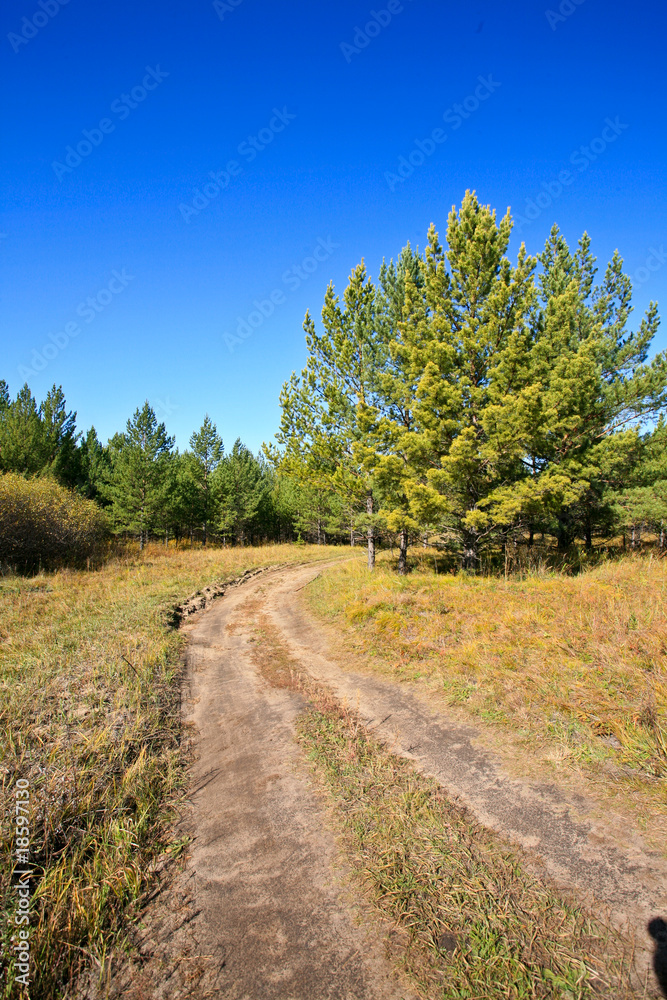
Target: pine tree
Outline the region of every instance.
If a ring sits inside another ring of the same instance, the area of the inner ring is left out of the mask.
[[[3,471],[12,471],[26,476],[35,475],[43,469],[45,462],[44,435],[39,410],[35,400],[26,382],[12,402],[5,396],[5,403],[0,414],[0,462]]]
[[[192,453],[188,451],[181,454],[177,449],[168,462],[166,492],[165,517],[167,526],[173,533],[177,541],[184,536],[188,536],[192,547],[195,532],[201,523],[201,493],[198,479],[199,471],[196,461]]]
[[[108,476],[109,470],[109,457],[108,450],[99,441],[95,428],[91,427],[82,440],[79,449],[79,470],[78,489],[86,497],[100,502],[104,502],[103,485]]]
[[[66,400],[62,388],[54,384],[38,410],[42,426],[42,470],[51,474],[63,484],[71,487],[75,485],[79,474],[79,455],[77,451],[77,445],[81,435],[76,432],[76,411],[67,412]]]
[[[209,522],[215,518],[216,506],[216,500],[213,489],[213,475],[222,458],[224,450],[222,440],[217,433],[217,429],[207,413],[199,431],[192,434],[190,441],[194,462],[192,468],[192,472],[198,495],[198,512],[203,530],[203,546],[207,543],[208,528]]]
[[[419,383],[423,370],[423,361],[417,349],[424,332],[425,305],[425,267],[420,255],[408,245],[401,251],[396,266],[392,261],[381,268],[375,306],[375,337],[379,345],[376,356],[383,361],[376,374],[372,404],[365,409],[362,422],[365,435],[356,447],[365,467],[372,471],[379,507],[378,522],[399,536],[398,573],[407,573],[407,555],[410,538],[418,536],[423,526],[420,515],[416,516],[412,501],[412,488],[424,471],[424,453],[417,434],[418,428],[415,409]]]
[[[104,489],[105,494],[111,504],[111,515],[117,529],[138,533],[141,550],[144,546],[150,532],[154,530],[163,514],[167,502],[169,461],[174,440],[167,435],[164,423],[158,424],[154,411],[146,401],[141,409],[137,409],[127,424],[125,433],[114,437],[110,442],[111,469]]]
[[[367,533],[369,569],[374,567],[377,512],[372,471],[363,464],[366,453],[359,449],[367,433],[368,413],[372,413],[377,373],[382,368],[381,343],[375,334],[375,291],[362,261],[351,273],[341,304],[332,285],[327,288],[322,313],[323,332],[318,333],[309,312],[305,315],[304,328],[309,354],[306,368],[284,385],[281,395],[282,418],[280,430],[276,437],[283,450],[280,456],[273,456],[282,473],[308,483],[308,496],[318,499],[320,532],[322,520],[337,516],[329,499],[337,492],[343,507],[347,505],[352,531],[361,526]]]
[[[314,486],[318,479],[332,487],[345,510],[348,495],[359,504],[362,493],[350,486],[361,482],[372,495],[372,515],[399,534],[399,571],[405,572],[408,538],[426,530],[441,533],[459,549],[464,567],[478,567],[482,549],[540,530],[555,534],[563,550],[578,536],[591,547],[594,534],[610,533],[620,512],[619,489],[646,489],[632,477],[641,452],[638,430],[661,413],[667,403],[667,357],[661,353],[648,362],[648,353],[658,325],[657,306],[652,303],[636,331],[628,329],[632,288],[616,252],[596,287],[596,265],[586,233],[573,254],[555,226],[539,259],[529,257],[522,244],[514,266],[506,256],[512,225],[509,210],[501,220],[468,191],[459,210],[453,208],[448,221],[446,251],[432,225],[423,257],[406,246],[396,264],[383,265],[376,289],[361,265],[352,273],[342,307],[330,286],[326,293],[320,334],[308,314],[305,325],[309,359],[301,376],[294,375],[282,393],[281,469]]]
[[[267,484],[262,465],[237,438],[230,453],[221,460],[214,475],[215,487],[219,500],[218,528],[224,534],[231,534],[242,547],[245,543],[257,522],[261,504],[269,488]]]
[[[614,474],[621,468],[625,474],[617,478],[612,496],[617,522],[625,535],[629,533],[634,543],[638,542],[642,530],[652,531],[658,536],[660,551],[665,548],[665,527],[667,523],[667,423],[661,414],[656,427],[641,437],[634,430],[614,436],[624,440],[626,455],[620,456],[617,449],[610,464]]]
[[[628,472],[626,443],[639,426],[658,415],[667,402],[667,361],[663,352],[648,363],[648,353],[659,324],[656,304],[652,302],[637,331],[628,330],[632,290],[630,279],[623,273],[621,256],[615,252],[599,286],[594,287],[595,267],[587,234],[582,237],[574,255],[555,226],[541,255],[540,300],[533,322],[526,388],[514,398],[516,417],[513,428],[516,444],[532,474],[520,483],[506,512],[532,506],[558,540],[559,548],[566,550],[576,537],[583,537],[590,548],[594,532],[610,531],[612,516],[610,501],[614,489]],[[614,469],[614,455],[619,463]]]
[[[11,402],[5,381],[0,384],[0,467],[5,471],[12,471],[27,476],[44,474],[55,476],[63,485],[74,486],[77,482],[79,470],[79,458],[77,446],[80,435],[76,431],[76,413],[67,411],[65,398],[62,387],[53,386],[39,408],[26,382],[15,399]]]

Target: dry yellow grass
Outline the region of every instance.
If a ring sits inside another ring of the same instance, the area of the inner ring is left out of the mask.
[[[336,626],[337,635],[372,667],[389,673],[396,679],[423,680],[439,689],[448,701],[523,740],[535,753],[563,768],[574,768],[618,791],[631,792],[638,812],[667,813],[667,633],[666,602],[667,562],[645,557],[629,557],[605,563],[577,576],[544,573],[519,580],[434,574],[425,562],[406,578],[399,578],[385,560],[371,576],[359,562],[340,564],[319,578],[308,591],[312,609]]]
[[[8,955],[17,899],[10,883],[14,848],[14,794],[18,778],[30,781],[30,863],[33,868],[31,998],[56,998],[84,964],[103,965],[110,943],[122,936],[128,913],[150,886],[152,870],[168,849],[175,855],[179,845],[171,844],[167,820],[184,782],[186,760],[180,711],[180,654],[183,638],[170,626],[175,605],[203,586],[232,579],[253,568],[322,558],[341,551],[312,546],[271,546],[263,548],[166,551],[158,545],[113,561],[97,572],[64,572],[0,579],[0,896],[2,951]],[[1,987],[4,997],[16,996],[11,965]]]

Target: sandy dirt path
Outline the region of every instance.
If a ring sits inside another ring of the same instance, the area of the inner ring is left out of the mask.
[[[321,564],[268,571],[235,588],[188,622],[188,683],[183,707],[196,732],[197,759],[192,769],[191,810],[184,823],[193,838],[186,868],[149,922],[140,949],[150,973],[149,995],[163,997],[217,997],[233,1000],[408,1000],[414,994],[395,978],[385,958],[381,935],[362,920],[341,886],[345,871],[328,828],[325,807],[313,789],[303,757],[294,739],[295,719],[305,706],[298,693],[271,687],[260,675],[253,656],[256,615],[268,617],[301,670],[326,683],[340,699],[357,709],[364,723],[395,751],[441,782],[449,796],[471,809],[479,820],[525,850],[534,869],[586,900],[605,904],[619,923],[627,922],[636,932],[644,963],[648,963],[649,941],[644,929],[649,916],[667,911],[667,864],[612,814],[603,822],[590,801],[539,781],[507,774],[499,756],[479,742],[477,731],[432,708],[418,689],[353,670],[336,655],[336,637],[307,615],[301,592],[325,568]]]
[[[294,720],[306,705],[297,693],[273,688],[260,677],[252,659],[254,634],[249,626],[248,603],[295,578],[291,571],[270,572],[230,591],[188,628],[189,691],[185,706],[198,734],[198,759],[193,770],[192,815],[189,820],[194,836],[189,867],[190,891],[197,906],[187,932],[196,941],[195,953],[207,963],[207,973],[196,995],[206,994],[237,1000],[398,1000],[414,996],[394,979],[378,933],[365,931],[344,893],[334,840],[327,828],[323,805],[311,788],[307,768],[294,738]]]

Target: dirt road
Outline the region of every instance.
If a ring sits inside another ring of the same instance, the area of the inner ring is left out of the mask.
[[[345,900],[333,837],[327,830],[323,808],[310,786],[307,770],[294,739],[294,720],[305,706],[299,694],[271,687],[259,677],[252,656],[253,635],[246,606],[296,579],[298,587],[302,578],[289,570],[268,573],[229,593],[192,625],[188,650],[190,716],[199,734],[198,759],[193,772],[191,890],[198,912],[188,929],[200,956],[207,956],[206,987],[211,995],[238,1000],[354,1000],[398,1000],[414,996],[394,979],[378,935],[362,929],[352,905]]]
[[[165,996],[206,995],[237,1000],[306,1000],[413,997],[406,985],[394,979],[378,935],[359,926],[357,913],[341,887],[342,870],[321,802],[313,790],[294,736],[294,720],[304,706],[299,694],[274,688],[259,675],[253,655],[254,633],[251,623],[259,612],[273,624],[299,666],[357,709],[364,723],[398,753],[410,757],[418,768],[435,777],[452,797],[469,807],[481,822],[527,850],[535,868],[582,897],[608,906],[615,920],[637,929],[640,948],[649,945],[644,933],[647,916],[667,911],[667,864],[613,816],[594,820],[593,804],[553,785],[507,775],[498,756],[480,744],[473,726],[463,726],[428,704],[416,689],[345,669],[336,662],[335,643],[305,612],[300,592],[324,568],[313,565],[268,572],[233,590],[189,623],[187,716],[197,729],[198,759],[193,769],[192,811],[188,823],[194,835],[188,868],[180,881],[181,916],[150,932],[145,954],[159,954],[167,937],[172,957],[163,959],[175,969]]]

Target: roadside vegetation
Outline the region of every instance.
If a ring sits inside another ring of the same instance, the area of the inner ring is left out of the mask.
[[[254,618],[253,658],[265,679],[272,685],[300,692],[310,703],[297,722],[298,738],[329,807],[331,823],[350,869],[351,881],[369,911],[381,918],[388,954],[425,1000],[464,998],[471,1000],[533,1000],[556,997],[573,1000],[602,996],[614,1000],[646,996],[632,969],[632,946],[598,916],[594,917],[546,882],[533,877],[524,865],[520,854],[476,822],[469,813],[448,801],[439,785],[369,735],[354,712],[338,703],[326,687],[314,681],[291,658],[272,623],[258,611]]]
[[[14,861],[13,795],[18,778],[30,783],[30,863],[34,870],[31,921],[31,996],[38,1000],[56,999],[84,966],[103,967],[111,947],[122,946],[127,920],[154,883],[156,868],[181,848],[170,840],[169,822],[184,785],[187,748],[180,712],[183,637],[174,628],[174,608],[207,585],[222,583],[260,567],[326,558],[327,550],[317,546],[177,550],[150,544],[141,555],[136,545],[95,572],[70,571],[0,578],[0,901],[3,954],[8,955],[17,899],[10,882]],[[5,997],[21,995],[10,968],[1,988]]]
[[[300,720],[300,741],[330,799],[334,821],[358,888],[393,928],[387,939],[388,951],[427,1000],[450,998],[533,1000],[557,997],[578,1000],[602,995],[610,1000],[644,996],[642,988],[632,984],[631,952],[609,927],[527,872],[519,856],[447,799],[436,782],[416,773],[413,768],[370,737],[349,712],[313,710]]]
[[[337,639],[358,661],[395,679],[423,683],[450,704],[512,737],[553,768],[578,770],[598,782],[605,796],[630,794],[635,820],[658,835],[667,815],[667,562],[648,555],[606,560],[576,575],[546,569],[508,577],[455,574],[435,571],[439,558],[422,552],[405,578],[397,575],[386,557],[370,576],[357,561],[334,566],[304,591],[312,609],[335,628]]]
[[[107,527],[103,513],[95,503],[63,487],[54,478],[27,479],[12,472],[0,476],[0,567],[20,566],[30,571],[55,568],[63,564],[84,565],[103,551]]]

